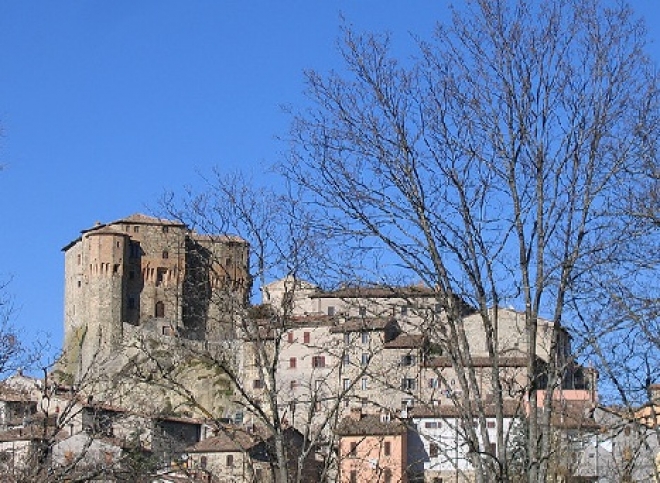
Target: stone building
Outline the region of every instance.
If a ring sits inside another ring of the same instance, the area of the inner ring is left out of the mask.
[[[175,336],[194,341],[219,341],[233,336],[232,323],[238,308],[244,307],[250,290],[250,279],[248,271],[248,244],[242,238],[225,235],[200,235],[179,222],[135,214],[106,224],[97,223],[63,248],[65,259],[65,292],[64,315],[65,349],[68,362],[66,370],[76,381],[98,361],[127,339],[142,333],[161,336]]]

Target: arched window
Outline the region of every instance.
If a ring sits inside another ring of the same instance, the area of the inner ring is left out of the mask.
[[[158,318],[164,318],[165,316],[165,307],[163,302],[161,301],[157,301],[155,307],[155,317]]]

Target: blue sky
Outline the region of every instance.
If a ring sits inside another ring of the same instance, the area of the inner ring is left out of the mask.
[[[229,170],[243,169],[267,180],[267,170],[284,148],[275,138],[287,131],[288,121],[280,106],[303,106],[303,69],[312,68],[322,71],[342,67],[336,47],[341,14],[359,30],[390,31],[403,56],[410,52],[410,33],[428,38],[436,20],[447,20],[449,0],[311,0],[177,1],[163,0],[86,2],[6,0],[0,3],[0,162],[6,167],[0,174],[0,279],[12,278],[9,289],[17,309],[14,320],[28,339],[48,340],[55,351],[62,339],[63,259],[61,248],[96,221],[107,222],[138,212],[150,213],[163,191],[199,183],[198,172],[208,172],[214,165]],[[656,0],[634,0],[630,3],[646,20],[654,58],[660,64],[660,3]]]

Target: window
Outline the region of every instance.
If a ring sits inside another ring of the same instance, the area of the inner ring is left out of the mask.
[[[362,399],[361,397],[361,403],[362,407],[366,407],[368,404],[369,403],[368,398],[363,397]]]
[[[310,332],[304,332],[303,337],[303,341],[305,344],[309,344],[310,342]]]
[[[359,308],[359,315],[363,317],[364,317],[368,314],[367,313],[366,307],[362,306],[360,307]]]
[[[361,365],[364,366],[368,365],[370,360],[370,356],[369,353],[362,353],[361,360]]]
[[[357,442],[351,442],[350,445],[350,451],[349,456],[353,457],[357,456]]]
[[[343,361],[344,365],[349,365],[350,363],[350,355],[347,353],[345,353],[343,357]]]
[[[139,233],[139,226],[134,226],[133,228],[133,232],[135,233]]]
[[[327,315],[330,316],[334,316],[335,314],[335,307],[333,306],[328,306],[327,311]]]
[[[403,378],[402,381],[401,385],[401,389],[404,391],[411,391],[416,389],[416,379],[412,378]]]
[[[400,308],[400,312],[402,316],[407,316],[408,314],[408,306],[405,305]]]
[[[363,377],[361,381],[361,389],[363,390],[367,390],[368,388],[368,379],[367,377]]]
[[[429,457],[433,458],[437,458],[439,455],[439,447],[437,443],[433,442],[431,442],[429,446]]]
[[[80,279],[77,283],[77,285],[80,289],[81,285],[81,283]]]
[[[387,467],[384,471],[383,476],[384,474],[384,483],[392,483],[392,470],[388,468]]]
[[[156,273],[156,284],[157,286],[163,284],[164,280],[167,273],[167,268],[162,267],[158,267]]]
[[[257,468],[256,470],[255,468],[255,477],[256,481],[261,482],[263,479],[263,471],[261,468]]]
[[[162,226],[162,233],[168,233],[169,231],[169,227],[167,226]]]
[[[293,331],[289,331],[287,335],[288,339],[288,343],[293,343],[294,341],[294,335]]]
[[[163,302],[161,301],[157,301],[155,307],[155,317],[158,318],[164,318],[165,316],[165,307]]]
[[[362,344],[368,344],[370,339],[369,334],[368,332],[362,332],[361,335],[361,340]]]
[[[493,429],[497,426],[496,425],[495,421],[487,421],[487,428],[492,429]]]
[[[233,262],[231,257],[227,257],[225,260],[225,267],[231,267]]]
[[[428,388],[434,389],[439,387],[438,378],[429,378],[428,381]]]
[[[114,264],[113,267],[113,272],[114,274],[118,274],[119,272],[120,265],[118,264]]]
[[[200,466],[202,469],[206,469],[208,461],[206,456],[201,456],[200,461]]]
[[[440,427],[441,427],[441,423],[440,423],[436,421],[429,421],[425,422],[425,428],[430,429],[436,429]]]
[[[232,467],[234,466],[234,459],[233,455],[227,455],[226,458],[226,466],[231,468]]]
[[[490,454],[495,455],[497,454],[497,447],[496,443],[490,443]]]
[[[166,250],[165,249],[162,253],[162,259],[168,259],[169,257],[169,252]]]
[[[291,380],[290,383],[290,388],[291,390],[295,390],[296,389],[298,384],[297,381],[298,380]]]
[[[254,381],[253,379],[253,388],[256,389],[262,389],[263,387],[263,381],[259,379],[255,379]]]
[[[173,330],[171,326],[167,325],[162,327],[162,335],[166,336],[170,336],[173,334]]]
[[[313,356],[312,359],[312,367],[315,368],[321,368],[325,367],[325,357],[323,356]]]
[[[357,471],[355,470],[351,470],[350,473],[350,483],[356,483],[358,482],[357,477]]]
[[[315,379],[314,387],[316,391],[319,391],[322,385],[323,381],[319,379],[317,379],[316,381]]]
[[[414,366],[416,363],[416,356],[409,354],[401,356],[401,361],[400,365],[403,366]]]
[[[77,256],[77,264],[80,265],[81,265],[82,259],[81,255],[79,253]]]
[[[289,360],[289,368],[294,369],[295,369],[297,364],[297,360],[296,357],[291,357]]]
[[[344,344],[346,345],[350,345],[350,333],[348,332],[347,331],[344,335]]]
[[[385,441],[384,444],[384,455],[386,456],[390,456],[391,454],[391,442],[387,441]]]
[[[343,390],[345,391],[349,390],[351,382],[352,381],[348,378],[344,378],[343,381]]]

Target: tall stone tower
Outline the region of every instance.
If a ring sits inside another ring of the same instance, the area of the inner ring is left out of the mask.
[[[65,346],[68,368],[76,379],[82,376],[95,362],[108,355],[121,344],[141,333],[155,336],[178,337],[201,341],[216,341],[232,337],[232,320],[246,302],[250,289],[248,266],[249,246],[242,238],[223,235],[200,235],[189,229],[183,223],[136,214],[107,224],[97,223],[94,227],[82,231],[81,236],[63,248],[65,256],[65,295],[64,312]]]

